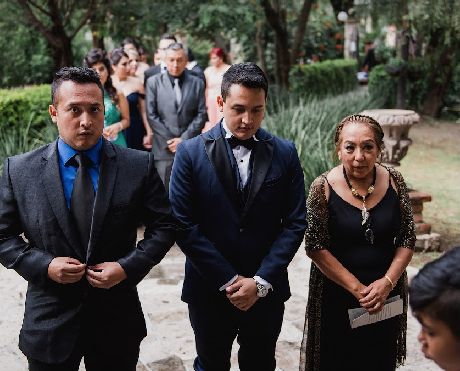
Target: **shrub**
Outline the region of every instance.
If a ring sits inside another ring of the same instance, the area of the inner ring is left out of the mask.
[[[336,160],[333,155],[334,149],[333,137],[336,125],[345,116],[368,109],[379,108],[382,101],[372,99],[365,91],[355,92],[320,99],[316,97],[311,97],[296,99],[291,97],[290,101],[286,104],[281,98],[278,104],[273,96],[263,124],[272,133],[280,137],[293,141],[296,146],[305,176],[305,183],[307,191],[311,183],[316,177],[336,164]]]
[[[369,93],[372,98],[377,98],[379,97],[384,100],[382,106],[386,108],[394,107],[396,100],[396,80],[391,76],[390,76],[386,70],[386,65],[376,65],[369,74],[368,81],[368,89]]]
[[[51,122],[48,112],[48,107],[50,103],[50,85],[40,85],[38,86],[31,86],[22,88],[4,89],[0,89],[0,127],[6,129],[30,124],[32,128],[39,130]]]
[[[290,88],[290,92],[300,96],[315,96],[322,97],[331,94],[340,94],[354,89],[357,84],[356,74],[357,70],[357,62],[353,60],[337,59],[339,60],[329,60],[307,65],[297,65],[291,68],[289,76]]]
[[[428,79],[430,75],[429,70],[430,67],[424,58],[415,58],[408,63],[406,67],[407,76],[406,93],[406,107],[416,110],[420,109],[428,92]],[[387,72],[396,66],[390,63],[386,65],[379,65],[373,68],[369,76],[368,88],[371,97],[384,97],[384,107],[391,108],[395,107],[396,97],[396,92],[398,81],[398,76],[393,77]],[[460,103],[459,92],[460,94],[460,65],[454,69],[452,79],[448,89],[443,99],[445,106],[453,106]]]

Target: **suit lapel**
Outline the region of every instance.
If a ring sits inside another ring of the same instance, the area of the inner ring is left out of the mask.
[[[235,173],[232,168],[228,157],[228,153],[225,141],[226,140],[222,135],[221,128],[221,124],[219,123],[211,130],[203,136],[205,143],[205,147],[208,157],[212,163],[219,179],[227,195],[232,203],[236,206],[238,205],[239,201],[236,185]]]
[[[184,105],[184,101],[185,102],[190,91],[191,86],[190,86],[192,82],[188,75],[188,71],[186,69],[184,72],[184,76],[181,89],[182,95],[181,103],[180,104],[177,111],[179,113]]]
[[[264,181],[271,164],[273,155],[273,142],[272,137],[267,136],[265,133],[260,130],[261,138],[257,135],[255,136],[260,140],[256,142],[251,180],[248,197],[243,210],[242,219],[244,219]]]
[[[62,182],[61,180],[58,160],[57,141],[49,145],[49,150],[46,156],[42,160],[42,180],[47,197],[52,210],[62,230],[64,235],[77,254],[81,261],[85,261],[85,257],[79,242],[71,217],[70,212],[67,206],[64,194]]]
[[[113,145],[104,140],[103,143],[98,185],[98,189],[95,200],[93,211],[92,227],[91,230],[90,239],[87,256],[89,261],[90,255],[99,237],[103,224],[106,215],[109,207],[117,175],[117,170],[116,153]]]

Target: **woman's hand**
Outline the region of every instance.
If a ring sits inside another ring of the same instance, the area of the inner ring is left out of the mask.
[[[373,282],[363,290],[361,292],[363,298],[359,300],[361,306],[367,310],[370,314],[374,314],[382,310],[384,303],[392,289],[390,282],[384,277]]]
[[[117,137],[118,133],[123,129],[121,129],[121,125],[120,123],[116,123],[104,128],[103,130],[103,134],[106,139],[109,140],[113,140]]]

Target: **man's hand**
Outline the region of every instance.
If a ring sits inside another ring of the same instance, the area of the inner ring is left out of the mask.
[[[86,265],[82,263],[76,259],[69,257],[55,257],[50,263],[48,267],[48,277],[52,280],[58,283],[63,284],[68,284],[78,282],[83,276],[85,272]]]
[[[127,276],[124,270],[118,262],[105,262],[88,267],[86,273],[86,277],[91,286],[98,288],[108,289],[116,285],[122,281],[127,278]]]
[[[255,280],[252,278],[246,278],[242,276],[238,276],[237,280],[233,284],[226,288],[226,294],[231,303],[239,309],[243,311],[249,310],[255,303],[259,298],[257,295],[257,288]]]
[[[167,141],[168,147],[169,150],[173,153],[175,153],[177,149],[177,145],[179,145],[182,141],[182,139],[180,138],[174,138]]]

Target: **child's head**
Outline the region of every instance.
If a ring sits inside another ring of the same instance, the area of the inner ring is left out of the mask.
[[[456,247],[438,259],[424,266],[412,280],[409,290],[409,299],[412,310],[422,326],[421,331],[418,338],[422,346],[422,350],[427,358],[433,359],[441,368],[451,371],[460,371],[460,247]]]

